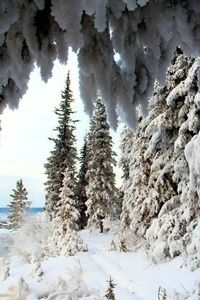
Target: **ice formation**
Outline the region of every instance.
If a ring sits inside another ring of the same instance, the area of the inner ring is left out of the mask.
[[[193,0],[180,1],[154,0],[78,0],[74,1],[56,0],[34,0],[30,1],[26,0],[10,1],[2,0],[0,4],[0,112],[7,104],[11,107],[17,107],[19,100],[26,91],[30,73],[36,63],[40,68],[42,78],[46,81],[51,75],[54,60],[57,58],[63,63],[67,61],[69,46],[78,54],[80,73],[80,82],[81,94],[87,110],[91,112],[94,99],[99,91],[107,105],[109,116],[112,124],[116,125],[117,115],[119,111],[130,124],[134,123],[135,108],[139,103],[146,108],[147,99],[152,90],[153,83],[157,78],[161,83],[165,77],[165,72],[177,45],[187,54],[191,54],[195,57],[199,56],[200,42],[199,38],[200,24],[200,2]],[[120,58],[117,62],[114,56],[117,52]]]

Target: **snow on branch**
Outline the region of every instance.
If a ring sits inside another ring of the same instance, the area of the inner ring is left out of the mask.
[[[200,15],[200,3],[196,1],[170,1],[164,0],[160,1],[152,0],[78,0],[74,1],[56,0],[47,1],[37,0],[32,1],[22,0],[16,1],[12,0],[8,1],[2,0],[0,6],[0,112],[7,104],[12,108],[17,107],[19,100],[27,90],[27,84],[35,62],[40,68],[42,79],[46,82],[52,74],[53,62],[57,58],[63,63],[67,62],[69,46],[78,54],[80,74],[80,84],[81,94],[87,109],[91,113],[93,101],[99,91],[106,103],[110,120],[115,127],[117,116],[120,111],[122,116],[131,126],[135,121],[135,108],[139,102],[144,109],[147,105],[147,100],[152,91],[154,80],[156,79],[163,83],[166,70],[173,56],[175,50],[178,45],[187,54],[198,57],[200,49],[199,31]],[[116,61],[115,54],[118,53],[120,59]]]

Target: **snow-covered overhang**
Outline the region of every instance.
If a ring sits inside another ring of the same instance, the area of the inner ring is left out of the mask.
[[[199,56],[200,46],[200,2],[196,0],[175,1],[157,0],[80,0],[73,1],[58,0],[0,0],[0,112],[7,104],[11,107],[17,107],[19,100],[26,91],[30,73],[33,69],[35,63],[40,67],[42,79],[46,82],[52,74],[53,61],[57,58],[63,63],[67,62],[68,48],[71,47],[78,55],[80,74],[80,91],[87,110],[91,112],[92,102],[100,91],[106,105],[111,123],[116,126],[117,114],[121,114],[131,126],[135,123],[135,108],[139,103],[144,109],[147,105],[148,97],[152,91],[154,80],[158,80],[162,83],[165,77],[165,73],[175,50],[178,45],[187,54],[195,57]],[[115,53],[119,53],[120,61],[116,61]]]

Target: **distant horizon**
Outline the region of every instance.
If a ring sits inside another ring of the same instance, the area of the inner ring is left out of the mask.
[[[44,209],[44,205],[42,208],[42,206],[38,206],[34,207],[30,206],[32,207],[26,209],[33,209],[31,208],[38,209],[36,208],[42,209],[40,208]],[[0,209],[11,209],[7,206],[3,206],[1,207],[0,205]]]

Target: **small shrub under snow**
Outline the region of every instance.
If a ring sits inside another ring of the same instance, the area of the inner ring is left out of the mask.
[[[24,258],[25,261],[29,263],[38,262],[48,258],[60,255],[65,256],[74,255],[80,251],[87,251],[87,245],[83,241],[76,230],[70,229],[65,233],[60,229],[61,224],[56,220],[51,223],[45,215],[45,214],[34,216],[29,216],[23,226],[20,228],[10,237],[9,248],[12,254],[18,255]]]
[[[10,238],[10,247],[11,254],[16,254],[24,258],[26,262],[30,263],[34,260],[40,261],[45,258],[49,257],[50,252],[50,245],[48,245],[48,240],[49,236],[52,236],[53,232],[53,228],[51,222],[50,223],[44,213],[39,215],[27,217],[23,226],[16,231]]]
[[[116,251],[116,250],[121,252],[134,251],[142,247],[144,247],[145,240],[140,239],[140,243],[138,243],[137,237],[130,228],[125,227],[119,222],[121,221],[114,221],[110,222],[108,219],[105,224],[106,224],[109,229],[109,232],[113,237],[108,246],[109,251]]]
[[[52,222],[53,224],[53,232],[52,236],[49,237],[48,242],[49,247],[51,255],[52,256],[56,256],[60,255],[65,256],[72,256],[76,254],[78,252],[82,251],[84,252],[88,250],[86,245],[83,241],[79,235],[77,231],[72,228],[68,227],[67,232],[63,231],[62,225],[62,221],[61,221],[57,218]]]
[[[91,290],[90,291],[80,278],[80,273],[71,275],[71,278],[67,281],[61,278],[50,280],[43,282],[43,286],[42,291],[35,294],[32,293],[31,289],[27,283],[21,278],[18,283],[13,285],[8,288],[7,292],[3,293],[0,293],[0,299],[7,300],[36,300],[40,299],[47,300],[79,300],[77,299],[84,300],[100,300],[104,299],[95,291]]]
[[[6,279],[9,275],[9,266],[8,261],[7,263],[4,257],[0,257],[0,282],[6,280]]]

